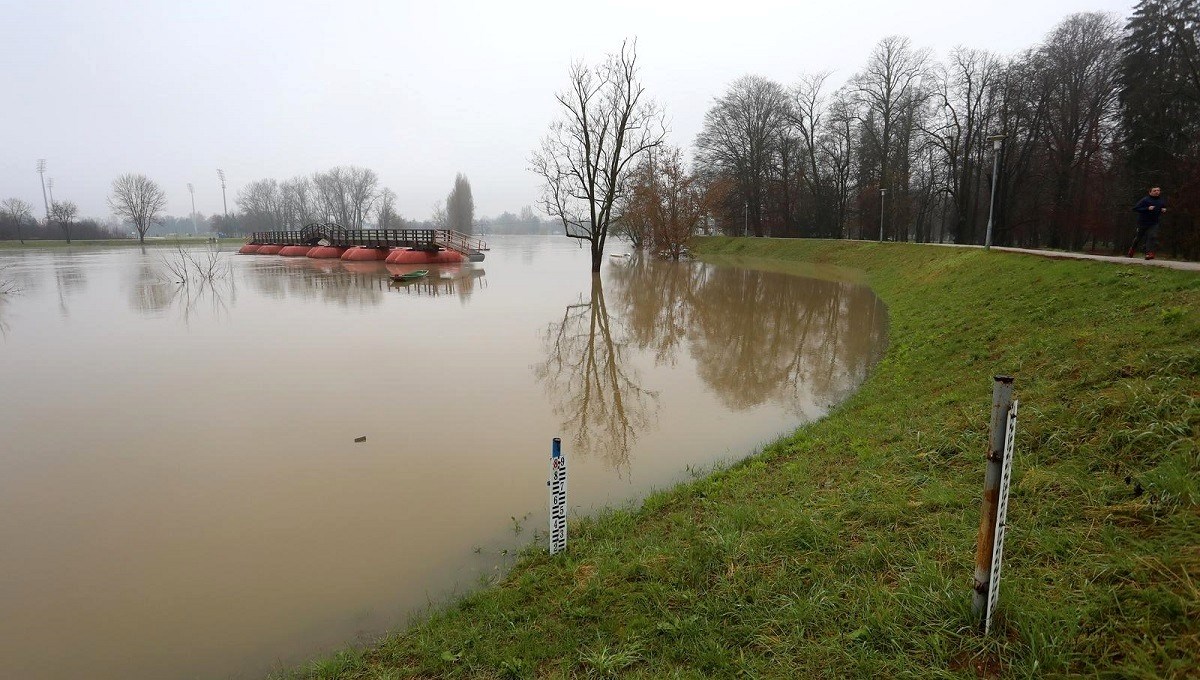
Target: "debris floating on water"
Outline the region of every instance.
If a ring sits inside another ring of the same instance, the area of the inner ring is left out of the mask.
[[[366,441],[366,436],[359,436],[354,439],[355,443],[361,443]]]

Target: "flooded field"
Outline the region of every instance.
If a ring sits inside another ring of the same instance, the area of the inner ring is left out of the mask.
[[[387,265],[221,253],[229,272],[212,283],[181,285],[171,275],[173,250],[127,248],[0,251],[0,266],[21,292],[0,297],[0,674],[13,678],[255,677],[401,625],[414,612],[502,572],[512,552],[545,533],[549,442],[558,435],[570,460],[572,513],[632,501],[718,462],[734,459],[828,410],[860,384],[885,347],[886,312],[865,286],[695,263],[607,262],[601,279],[592,280],[586,252],[566,238],[494,237],[485,263],[437,268],[416,283],[392,283]]]

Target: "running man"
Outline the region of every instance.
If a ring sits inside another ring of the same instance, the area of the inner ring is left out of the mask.
[[[1147,195],[1134,206],[1133,210],[1138,213],[1136,237],[1127,252],[1127,257],[1134,257],[1139,246],[1144,247],[1145,259],[1150,260],[1155,259],[1155,253],[1157,246],[1159,225],[1161,214],[1166,212],[1165,201],[1161,196],[1161,187],[1151,187]]]

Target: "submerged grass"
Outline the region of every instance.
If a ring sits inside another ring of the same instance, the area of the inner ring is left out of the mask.
[[[547,677],[1032,677],[1079,674],[1118,677],[1195,677],[1200,661],[1200,276],[1171,270],[912,245],[713,238],[695,248],[707,257],[740,257],[740,264],[798,271],[821,267],[859,270],[890,308],[890,347],[862,389],[827,417],[734,466],[650,497],[641,506],[572,521],[570,552],[553,558],[532,548],[500,583],[450,605],[370,649],[343,653],[292,674],[312,678]],[[1013,374],[1022,404],[997,632],[982,637],[969,611],[992,374]]]

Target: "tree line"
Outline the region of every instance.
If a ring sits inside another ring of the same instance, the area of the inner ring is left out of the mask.
[[[452,229],[465,233],[473,233],[475,223],[473,198],[469,181],[464,174],[458,174],[444,204],[435,204],[433,219],[419,223],[407,221],[396,210],[397,193],[380,185],[376,172],[366,168],[346,166],[282,181],[267,179],[252,181],[240,189],[235,200],[237,208],[231,215],[215,214],[205,220],[204,231],[225,234],[246,234],[256,231],[297,230],[312,222],[335,222],[349,229],[422,227]],[[95,220],[79,220],[77,205],[70,201],[56,201],[48,205],[46,219],[42,222],[34,217],[33,206],[22,199],[10,198],[0,202],[0,240],[75,238],[122,238],[128,233],[123,225],[131,227],[140,240],[156,233],[199,233],[202,216],[174,217],[165,215],[166,193],[158,183],[142,174],[128,173],[114,180],[107,205],[119,222],[102,225]]]
[[[263,179],[250,182],[239,191],[236,202],[240,211],[232,218],[216,217],[222,231],[245,233],[257,231],[295,230],[313,222],[333,222],[349,229],[392,229],[422,226],[451,229],[465,233],[474,233],[474,204],[469,180],[462,174],[458,174],[444,204],[435,204],[431,222],[420,224],[404,219],[396,209],[397,193],[389,188],[381,187],[377,174],[371,169],[352,166],[342,166],[308,176],[302,175],[287,180]]]
[[[667,144],[662,113],[637,77],[636,44],[627,43],[597,66],[571,65],[568,87],[556,94],[559,114],[531,158],[532,169],[544,179],[541,205],[568,235],[591,243],[593,271],[598,271],[609,230],[661,256],[678,257],[691,234],[715,230],[734,235],[847,238],[975,244],[1123,251],[1134,237],[1132,207],[1151,185],[1163,187],[1170,208],[1162,239],[1164,251],[1196,259],[1200,250],[1200,5],[1194,0],[1142,0],[1124,26],[1111,13],[1089,12],[1067,16],[1038,44],[1009,57],[960,45],[941,60],[901,35],[879,40],[864,66],[835,89],[829,72],[802,74],[790,86],[753,74],[732,81],[707,110],[689,169],[682,149]]]
[[[982,243],[991,212],[995,243],[1033,247],[1122,250],[1132,237],[1131,207],[1150,185],[1161,185],[1172,209],[1163,238],[1167,249],[1189,257],[1200,255],[1196,226],[1200,201],[1200,8],[1193,0],[1147,0],[1140,3],[1124,27],[1109,13],[1080,13],[1066,17],[1037,45],[1010,57],[959,46],[941,61],[901,36],[886,37],[875,46],[865,66],[835,90],[828,73],[804,74],[789,86],[750,74],[731,83],[708,111],[695,143],[696,174],[703,181],[714,226],[727,233],[779,236],[842,237],[926,242]]]

